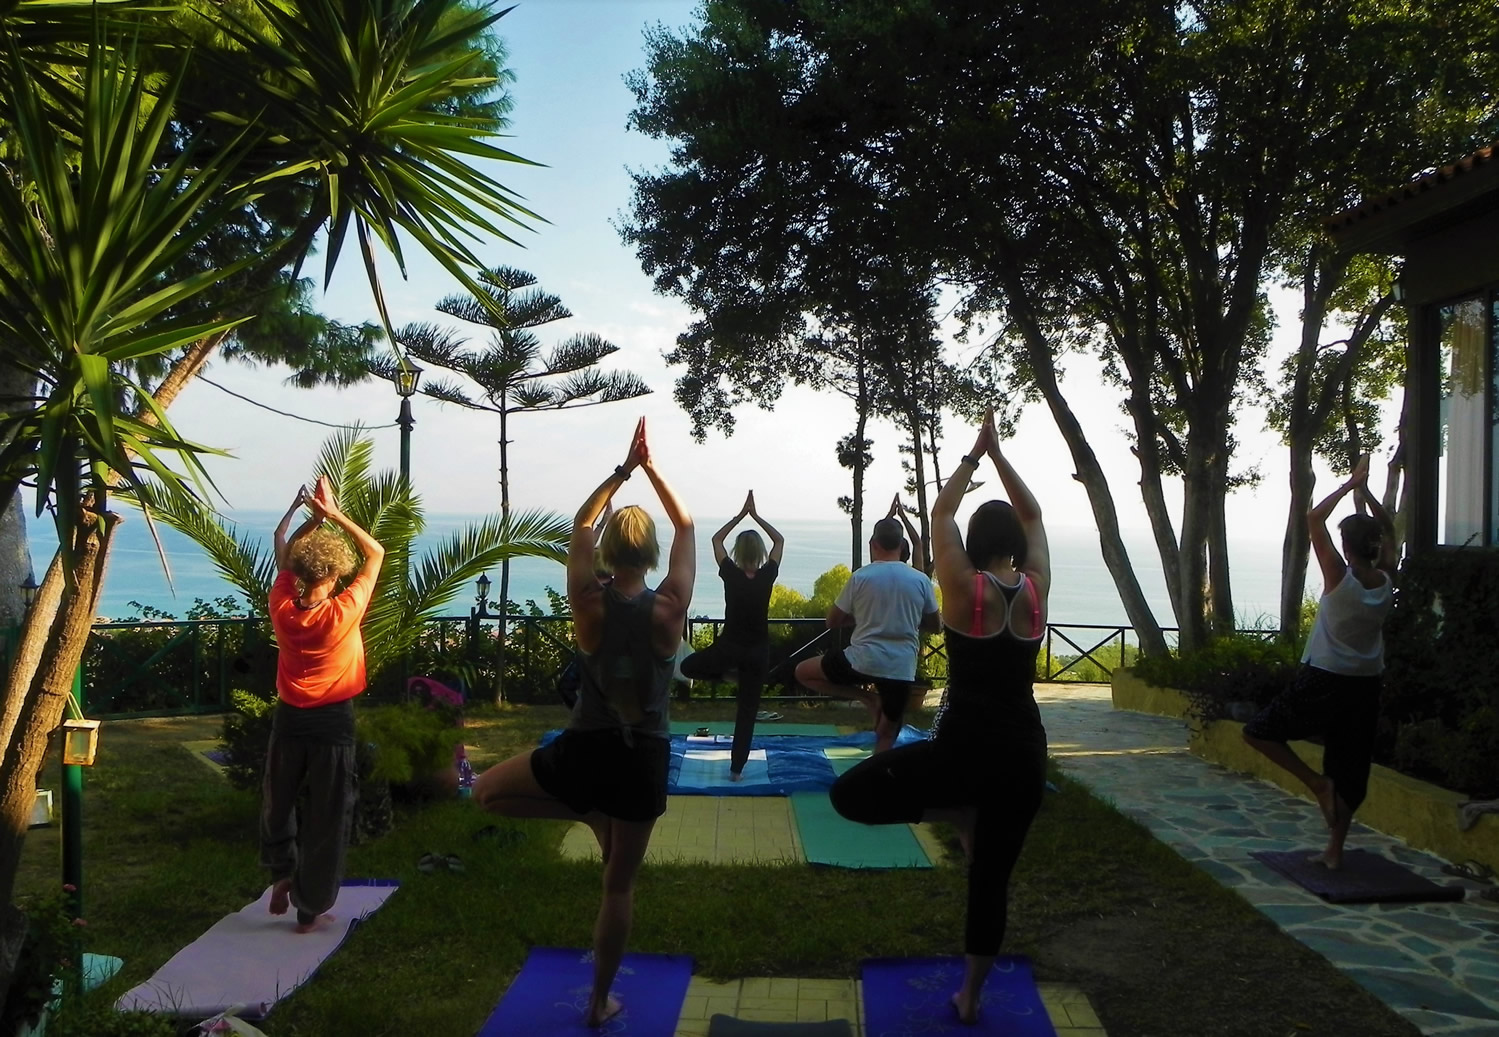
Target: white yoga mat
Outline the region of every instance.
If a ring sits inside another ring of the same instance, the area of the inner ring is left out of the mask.
[[[244,1005],[238,1015],[249,1020],[263,1017],[276,1002],[299,987],[344,940],[355,924],[379,908],[398,887],[394,880],[378,884],[344,884],[332,909],[335,923],[306,934],[294,933],[295,911],[277,917],[269,914],[270,887],[257,901],[225,917],[163,965],[150,979],[127,992],[115,1004],[119,1011],[148,1011],[196,1019],[206,1018]]]
[[[729,779],[730,749],[710,749],[688,748],[684,755],[676,782],[677,789],[687,788],[698,789],[721,787],[731,787],[735,784]],[[742,781],[747,785],[768,784],[769,778],[765,749],[756,749],[751,751],[742,773]]]

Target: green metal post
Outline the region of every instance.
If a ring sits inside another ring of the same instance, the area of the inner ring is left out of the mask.
[[[74,918],[83,918],[82,822],[83,766],[63,764],[62,769],[62,869],[64,885],[73,887],[69,897],[69,910]],[[74,966],[73,991],[83,990],[83,970],[81,953],[72,955]],[[75,671],[73,686],[71,693],[75,703],[82,707],[82,666]]]

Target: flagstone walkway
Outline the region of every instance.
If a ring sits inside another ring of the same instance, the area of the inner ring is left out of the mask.
[[[1051,753],[1069,775],[1148,828],[1162,842],[1236,892],[1305,945],[1318,952],[1425,1033],[1447,1037],[1496,1037],[1499,1033],[1499,905],[1472,897],[1460,903],[1331,905],[1288,881],[1248,856],[1254,850],[1320,849],[1326,837],[1319,813],[1310,805],[1259,779],[1233,773],[1189,754],[1185,728],[1180,720],[1113,710],[1108,686],[1039,685],[1037,693]],[[1441,859],[1355,823],[1348,844],[1380,853],[1439,883],[1459,882],[1440,873]]]

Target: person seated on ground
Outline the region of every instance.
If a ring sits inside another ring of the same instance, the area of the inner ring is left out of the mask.
[[[681,663],[681,675],[690,680],[718,679],[731,671],[737,671],[736,718],[730,762],[730,780],[739,782],[749,754],[769,658],[768,617],[769,602],[784,551],[784,537],[757,513],[752,490],[738,513],[714,534],[711,543],[724,587],[725,603],[724,623],[714,642],[704,650],[687,656]],[[755,530],[744,530],[736,537],[731,559],[723,544],[730,531],[746,516],[759,524],[772,541],[768,557],[763,540]]]
[[[278,647],[277,682],[278,699],[266,760],[259,827],[261,864],[270,870],[273,882],[270,912],[278,916],[295,907],[297,933],[305,933],[327,923],[341,883],[356,794],[355,732],[352,699],[366,689],[365,654],[360,630],[385,554],[383,546],[340,510],[328,479],[323,477],[310,497],[303,486],[273,534],[278,575],[269,593],[268,610]],[[359,566],[342,535],[320,528],[326,518],[352,540],[364,559]],[[286,531],[297,511],[306,504],[313,513],[289,539]],[[352,574],[354,578],[340,592],[337,585]]]
[[[1304,783],[1316,800],[1330,831],[1325,849],[1311,859],[1331,869],[1340,869],[1351,818],[1366,796],[1379,713],[1383,659],[1382,626],[1393,604],[1393,589],[1398,560],[1397,540],[1389,514],[1367,488],[1369,457],[1362,456],[1345,483],[1306,513],[1310,540],[1324,579],[1324,590],[1295,681],[1243,727],[1244,741]],[[1340,521],[1342,554],[1333,544],[1325,523],[1340,500],[1353,490],[1372,515],[1352,514]],[[1287,743],[1318,734],[1324,739],[1323,774],[1313,771]]]
[[[949,662],[949,682],[930,739],[908,744],[862,762],[837,779],[829,792],[832,804],[843,817],[870,825],[946,821],[955,825],[968,858],[964,981],[952,1001],[961,1022],[976,1023],[982,986],[1001,945],[1006,928],[1008,883],[1025,837],[1041,803],[1045,782],[1046,736],[1033,693],[1034,664],[1046,629],[1044,617],[1050,585],[1049,553],[1039,505],[1000,450],[990,410],[972,450],[938,494],[932,511],[932,539]],[[992,459],[1010,502],[995,499],[979,506],[968,522],[966,544],[954,518],[983,455]]]
[[[631,929],[634,882],[657,818],[664,812],[670,754],[669,695],[674,659],[692,593],[695,570],[694,530],[691,518],[651,460],[643,417],[636,427],[625,461],[591,494],[575,516],[567,563],[567,590],[581,662],[582,684],[567,729],[547,746],[519,754],[486,771],[475,784],[474,799],[487,810],[507,816],[582,821],[592,828],[603,856],[603,894],[593,936],[594,980],[584,1021],[599,1028],[622,1007],[609,993]],[[643,509],[632,505],[617,510],[597,543],[613,578],[606,588],[594,574],[595,523],[604,507],[637,468],[644,470],[674,528],[666,576],[654,591],[647,586],[646,574],[657,566],[660,551],[653,521]]]
[[[827,627],[833,630],[852,624],[853,632],[848,649],[834,647],[818,657],[801,660],[795,671],[797,681],[816,693],[857,700],[869,708],[876,737],[875,752],[887,750],[898,736],[916,672],[921,632],[936,632],[939,628],[937,604],[930,579],[922,572],[899,562],[903,533],[901,521],[889,516],[876,522],[869,543],[871,563],[860,567],[851,577],[827,616]]]

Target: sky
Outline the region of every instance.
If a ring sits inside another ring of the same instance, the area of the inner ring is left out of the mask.
[[[835,462],[834,443],[853,429],[853,407],[841,397],[788,387],[773,413],[745,407],[731,439],[714,432],[703,445],[691,441],[689,420],[671,398],[677,375],[661,358],[692,317],[677,300],[659,297],[615,229],[629,204],[629,171],[664,167],[668,146],[625,129],[633,99],[623,77],[644,64],[642,30],[658,23],[674,29],[691,23],[696,0],[525,0],[499,22],[514,74],[511,137],[500,145],[544,166],[496,165],[494,174],[546,220],[514,235],[524,247],[494,241],[478,250],[482,261],[528,269],[574,313],[574,318],[539,329],[545,346],[579,332],[596,332],[621,349],[603,365],[636,371],[655,391],[645,398],[572,411],[520,415],[511,422],[511,493],[514,506],[571,513],[624,456],[636,418],[645,414],[656,464],[698,516],[733,515],[749,488],[767,518],[840,519],[836,499],[851,492],[850,473]],[[296,492],[329,429],[272,414],[200,382],[189,388],[172,408],[173,421],[188,438],[228,449],[234,457],[209,464],[229,509],[279,509]],[[498,510],[497,417],[415,397],[411,475],[430,513],[480,513]],[[213,381],[273,408],[327,422],[373,425],[379,467],[398,465],[397,397],[389,383],[310,391],[284,386],[285,371],[219,362],[206,373]],[[1091,526],[1091,511],[1065,446],[1043,404],[1022,411],[1007,452],[1040,501],[1050,524]],[[1064,386],[1110,476],[1124,528],[1148,528],[1116,391],[1103,389],[1084,359],[1070,360]],[[1258,466],[1265,478],[1257,488],[1234,495],[1229,510],[1230,540],[1277,541],[1284,532],[1288,502],[1285,449],[1252,410],[1239,427],[1239,467]],[[432,307],[458,286],[413,247],[408,281],[388,262],[382,275],[394,322],[447,320]],[[326,313],[351,322],[377,319],[357,253],[351,245],[321,305]],[[904,483],[897,447],[906,437],[890,424],[873,425],[875,463],[867,479],[868,495],[881,508]],[[948,473],[973,444],[973,431],[950,419],[940,453],[942,472]],[[1281,299],[1280,349],[1296,336],[1294,299]],[[654,505],[646,479],[626,485],[616,502]],[[1325,471],[1318,484],[1334,485]]]

